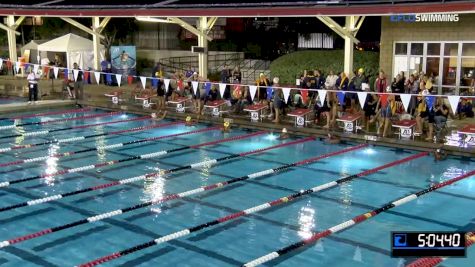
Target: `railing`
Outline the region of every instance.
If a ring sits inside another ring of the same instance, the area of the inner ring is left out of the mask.
[[[191,69],[198,70],[198,56],[184,56],[182,57],[172,57],[159,60],[159,63],[164,67],[165,72],[169,72],[173,73],[177,71],[185,71]],[[214,54],[208,55],[208,64],[210,72],[215,72],[219,71],[226,65],[230,66],[234,66],[238,65],[241,60],[241,55],[238,53],[223,53],[219,54]]]

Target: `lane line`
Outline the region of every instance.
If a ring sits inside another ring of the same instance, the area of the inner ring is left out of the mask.
[[[92,108],[81,108],[79,109],[73,109],[58,111],[54,111],[41,113],[24,115],[16,116],[12,117],[8,117],[0,118],[0,120],[16,120],[28,118],[41,117],[43,116],[54,115],[66,114],[73,113],[88,112],[92,110]]]

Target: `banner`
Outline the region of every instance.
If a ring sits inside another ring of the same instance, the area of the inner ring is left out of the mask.
[[[159,84],[159,79],[157,78],[151,78],[152,82],[152,86],[153,88],[157,88],[158,90]]]
[[[345,92],[337,92],[337,97],[340,104],[340,105],[344,105],[345,103]]]
[[[39,65],[35,64],[33,66],[33,72],[36,74],[38,74]]]
[[[102,73],[98,72],[94,72],[95,79],[97,84],[99,85],[100,81],[100,74]]]
[[[319,97],[321,107],[322,105],[323,107],[324,103],[326,97],[327,91],[325,90],[317,90]]]
[[[454,114],[454,116],[457,110],[458,105],[460,98],[460,96],[447,96],[448,98],[448,100],[451,106],[452,111]]]
[[[134,80],[134,76],[130,75],[127,76],[127,81],[129,85],[132,85]]]
[[[427,105],[428,109],[429,110],[433,109],[435,102],[435,96],[426,96]]]
[[[358,97],[361,108],[364,109],[364,106],[366,101],[367,95],[369,93],[365,92],[357,92]]]
[[[283,93],[285,102],[287,104],[290,94],[290,90],[292,89],[288,88],[282,88]]]
[[[206,96],[208,96],[209,93],[211,89],[212,84],[210,82],[206,82],[204,86],[205,90],[205,91]]]
[[[249,88],[250,96],[252,101],[254,101],[255,95],[257,91],[257,86],[254,85],[250,85]]]
[[[110,85],[112,82],[112,74],[111,73],[107,73],[106,76],[106,83]]]
[[[73,76],[75,83],[77,81],[79,70],[75,69],[73,69]]]
[[[128,75],[136,75],[136,46],[113,46],[110,48],[111,56],[111,64],[112,72],[117,74]]]
[[[267,87],[266,92],[267,96],[267,100],[271,101],[270,100],[272,99],[273,93],[273,88],[271,87]]]
[[[406,112],[408,112],[408,110],[411,98],[411,95],[407,94],[401,94],[400,96],[401,100]]]
[[[221,97],[222,98],[223,98],[225,90],[227,85],[223,83],[220,83],[219,86],[219,90]]]
[[[117,74],[115,75],[118,86],[119,88],[121,86],[122,76],[122,74]]]
[[[303,102],[306,103],[307,103],[308,97],[308,90],[300,90],[300,91],[302,98]]]
[[[192,82],[192,86],[194,95],[197,95],[198,85],[199,84],[198,81],[192,81],[191,84]]]
[[[170,79],[164,79],[165,91],[168,92],[170,81]]]
[[[57,67],[53,67],[53,70],[55,79],[57,79],[58,78],[59,68]]]
[[[140,76],[140,80],[144,89],[145,89],[146,85],[146,77],[142,76]]]

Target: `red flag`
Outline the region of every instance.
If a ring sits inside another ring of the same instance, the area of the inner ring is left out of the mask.
[[[300,90],[302,98],[304,103],[307,103],[308,95],[308,90]]]
[[[381,102],[381,107],[385,107],[387,105],[387,101],[388,95],[386,94],[382,94],[378,96],[380,96],[380,102],[381,100],[380,104]]]
[[[44,65],[43,70],[44,77],[49,78],[49,74],[50,68],[51,67],[45,66]]]
[[[127,75],[127,80],[129,85],[133,84],[133,79],[134,77],[130,75],[128,77]]]
[[[84,79],[86,83],[89,83],[89,78],[90,72],[88,71],[84,71]]]
[[[182,80],[178,80],[177,83],[178,90],[182,90],[183,88],[183,81]]]

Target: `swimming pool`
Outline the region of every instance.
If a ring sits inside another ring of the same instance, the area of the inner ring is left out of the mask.
[[[308,237],[314,232],[321,231],[417,191],[475,169],[474,159],[452,158],[436,164],[431,156],[420,156],[419,152],[354,143],[331,145],[302,136],[280,141],[275,134],[239,129],[224,134],[213,125],[203,124],[188,127],[179,122],[168,121],[152,122],[146,118],[130,114],[114,114],[100,109],[25,118],[15,123],[27,125],[14,129],[0,129],[0,137],[10,135],[15,137],[0,139],[0,149],[13,148],[0,154],[0,182],[19,181],[0,188],[0,209],[10,207],[0,212],[0,243],[5,240],[14,241],[0,249],[0,266],[74,266],[186,229],[329,182],[389,164],[385,169],[255,213],[201,228],[192,233],[149,248],[139,249],[104,264],[110,266],[237,266]],[[271,261],[267,265],[294,266],[403,266],[413,259],[390,258],[390,231],[471,231],[475,230],[475,176],[423,196],[322,240]],[[466,259],[448,259],[442,266],[475,266],[475,248],[470,248]],[[286,164],[304,161],[312,158],[311,162],[292,167]],[[221,183],[239,177],[249,177],[231,184]],[[160,200],[164,202],[143,207],[139,204]],[[257,173],[286,166],[285,171]],[[25,114],[6,114],[5,117],[29,116]],[[12,121],[2,120],[0,126],[8,126]],[[51,175],[66,169],[67,174]],[[392,165],[397,159],[407,161]],[[32,131],[39,134],[24,136]],[[51,140],[64,140],[58,143]],[[20,203],[29,203],[16,207]]]
[[[26,98],[14,97],[0,97],[0,105],[3,104],[8,104],[17,103],[26,102]]]

